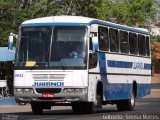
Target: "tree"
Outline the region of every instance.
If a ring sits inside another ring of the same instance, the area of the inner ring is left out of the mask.
[[[113,2],[109,5],[111,5],[110,13],[112,18],[117,18],[113,21],[121,24],[125,24],[127,25],[141,27],[146,26],[147,22],[148,19],[153,21],[155,20],[156,8],[159,5],[156,0],[122,0],[117,2]]]
[[[0,3],[0,39],[2,46],[6,45],[7,41],[7,37],[11,31],[16,32],[17,32],[17,30],[18,26],[16,22],[17,22],[17,18],[16,15],[18,14],[18,10],[17,7],[18,7],[16,3],[16,0],[12,0],[12,3],[11,0],[6,2],[5,0],[1,0]]]
[[[155,20],[156,8],[159,4],[157,4],[156,0],[119,0],[115,2],[111,0],[6,0],[1,0],[0,3],[0,42],[2,46],[7,45],[7,39],[10,32],[14,32],[17,33],[18,27],[23,21],[34,18],[47,16],[62,15],[76,15],[90,17],[96,18],[109,21],[127,25],[141,27],[145,27],[148,23],[146,22],[150,19]]]

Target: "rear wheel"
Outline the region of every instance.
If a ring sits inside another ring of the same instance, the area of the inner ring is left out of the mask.
[[[31,106],[33,114],[38,115],[42,114],[43,110],[43,106],[41,105],[44,105],[39,102],[31,102]]]
[[[119,101],[117,104],[117,109],[121,111],[125,111],[125,110],[129,111],[133,111],[135,106],[135,91],[136,90],[132,89],[131,94],[131,99],[127,100]]]

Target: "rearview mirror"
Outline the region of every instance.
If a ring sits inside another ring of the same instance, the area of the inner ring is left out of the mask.
[[[13,37],[14,36],[10,35],[8,41],[8,50],[12,51],[13,49]]]
[[[14,46],[13,48],[14,36],[17,40],[18,37],[19,36],[13,33],[10,33],[10,35],[8,41],[8,50],[14,53],[15,53],[15,50],[13,50]]]

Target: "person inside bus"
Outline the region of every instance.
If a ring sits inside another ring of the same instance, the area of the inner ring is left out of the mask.
[[[69,55],[71,56],[69,57],[76,58],[85,58],[85,54],[86,55],[84,51],[79,47],[81,46],[77,46],[75,51],[72,51]]]

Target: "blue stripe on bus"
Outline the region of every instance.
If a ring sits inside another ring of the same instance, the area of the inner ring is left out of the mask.
[[[104,96],[106,96],[106,100],[114,100],[125,99],[129,99],[130,97],[130,95],[131,91],[130,93],[132,86],[131,84],[123,84],[119,83],[117,84],[109,83],[107,86],[107,88],[104,92]]]
[[[104,92],[104,96],[106,96],[106,100],[117,100],[126,99],[130,99],[131,97],[132,84],[123,83],[119,83],[115,84],[111,83],[107,85],[107,89]],[[137,84],[137,94],[136,98],[142,98],[142,97],[147,95],[150,94],[150,90],[151,86],[150,84]]]
[[[133,62],[120,61],[108,60],[107,61],[108,67],[119,68],[133,68]],[[151,64],[148,64],[144,63],[144,68],[142,69],[151,70]]]
[[[103,85],[103,90],[106,91],[108,86],[109,85],[108,80],[107,74],[103,74],[106,73],[107,73],[107,69],[105,68],[107,68],[106,61],[106,57],[105,53],[98,53],[99,61],[99,67],[100,75]],[[105,99],[107,99],[107,96],[104,94]]]
[[[132,68],[133,64],[133,62],[117,61],[109,60],[107,60],[108,66],[109,67],[123,68]]]
[[[98,54],[99,56],[99,66],[100,68],[99,67],[100,73],[106,73],[106,57],[104,53],[100,53]]]
[[[144,69],[151,70],[151,64],[144,64]]]

